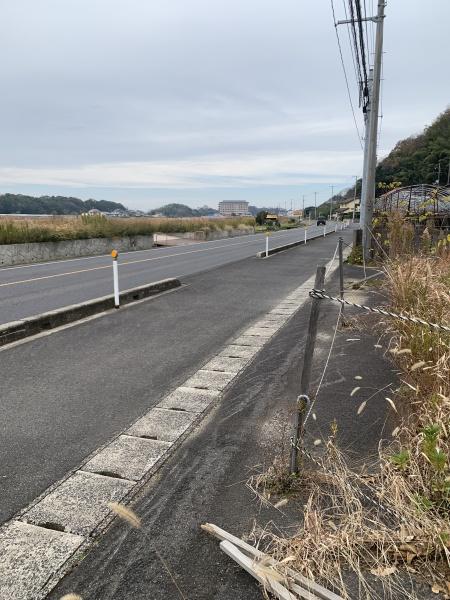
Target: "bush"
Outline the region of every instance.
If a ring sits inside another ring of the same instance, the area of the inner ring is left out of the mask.
[[[79,217],[58,217],[46,219],[13,220],[7,219],[0,221],[0,244],[30,243],[95,238],[110,238],[126,236],[149,235],[156,233],[182,233],[203,230],[213,231],[220,230],[230,231],[239,228],[253,228],[255,224],[255,219],[251,217],[210,220],[198,218],[189,219],[155,218],[107,218],[101,215],[83,215]]]

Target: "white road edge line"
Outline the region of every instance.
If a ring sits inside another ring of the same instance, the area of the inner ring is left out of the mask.
[[[29,505],[0,527],[0,599],[5,600],[42,600],[58,582],[78,561],[92,543],[95,536],[105,529],[114,517],[107,507],[109,501],[127,502],[149,479],[174,450],[202,419],[208,408],[219,400],[225,391],[288,321],[305,305],[314,282],[313,275],[263,317],[248,327],[213,357],[183,384],[170,393],[123,432],[94,452],[79,466],[49,488]],[[334,272],[332,259],[328,264],[329,274]],[[245,340],[244,346],[237,345],[240,338]],[[225,370],[231,367],[230,359],[234,365],[233,372]],[[208,370],[208,367],[218,369],[222,363],[223,370]]]
[[[0,274],[4,271],[14,270],[28,268],[35,268],[57,264],[62,264],[77,261],[84,261],[103,258],[109,258],[111,254],[99,254],[101,255],[96,255],[64,259],[20,265],[18,265],[7,267],[0,267]],[[256,232],[258,233],[245,234],[238,236],[233,236],[216,240],[209,240],[192,243],[180,244],[180,247],[191,246],[201,246],[205,244],[220,243],[224,241],[245,237],[258,236],[264,236],[264,232]],[[158,251],[158,248],[148,248],[150,249],[135,250],[120,253],[120,256],[125,256],[129,254],[134,255],[140,253]],[[274,235],[278,237],[284,234],[291,233],[292,229],[277,231]],[[169,249],[174,247],[160,247],[159,250]],[[305,229],[309,230],[318,227],[316,226],[310,226]],[[257,241],[255,238],[251,242]],[[297,228],[301,230],[305,228]]]

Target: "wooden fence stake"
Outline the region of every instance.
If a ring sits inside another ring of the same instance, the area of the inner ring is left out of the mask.
[[[311,308],[307,337],[305,346],[303,366],[301,377],[300,391],[295,416],[294,429],[292,438],[292,442],[290,462],[290,473],[295,475],[298,471],[298,446],[301,440],[303,425],[303,419],[305,407],[309,393],[313,358],[317,334],[317,327],[320,308],[320,299],[313,298]],[[317,266],[314,288],[320,290],[324,288],[325,272],[325,266]]]

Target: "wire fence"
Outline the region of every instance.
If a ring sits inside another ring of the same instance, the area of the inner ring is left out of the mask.
[[[311,298],[326,299],[333,301],[338,302],[342,305],[350,306],[373,313],[376,313],[393,318],[399,319],[406,322],[411,322],[415,324],[426,326],[436,330],[441,330],[450,332],[450,326],[430,322],[418,317],[399,314],[380,308],[375,308],[353,302],[326,294],[324,290],[312,289],[309,294]]]

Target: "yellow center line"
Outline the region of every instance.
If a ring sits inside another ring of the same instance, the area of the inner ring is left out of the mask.
[[[120,266],[124,266],[130,264],[134,264],[152,261],[167,259],[194,253],[209,252],[219,249],[251,244],[254,244],[258,240],[252,240],[250,241],[230,244],[202,249],[189,251],[168,255],[137,260],[124,262],[119,262]],[[107,269],[111,269],[111,265],[106,265],[97,267],[50,275],[33,278],[0,284],[0,287],[3,287],[29,283],[42,280],[73,275],[93,271]]]

